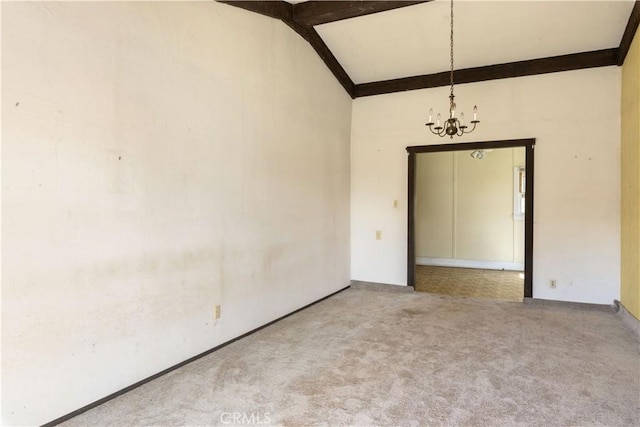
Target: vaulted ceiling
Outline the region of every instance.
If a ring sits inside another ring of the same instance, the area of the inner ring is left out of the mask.
[[[450,0],[404,1],[218,1],[281,20],[308,41],[324,61],[352,98],[408,90],[448,85]],[[455,83],[464,83],[611,65],[622,65],[640,20],[640,0],[610,0],[606,1],[584,0],[525,1],[519,0],[456,0],[454,4],[455,52]]]

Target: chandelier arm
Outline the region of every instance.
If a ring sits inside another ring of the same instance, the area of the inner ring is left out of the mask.
[[[444,127],[440,127],[442,129],[438,130],[437,128],[439,127],[434,128],[433,129],[433,124],[435,123],[429,123],[425,124],[429,127],[429,129],[434,135],[443,136],[442,130],[443,132]]]

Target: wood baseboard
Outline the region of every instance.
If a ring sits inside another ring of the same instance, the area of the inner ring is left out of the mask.
[[[420,257],[416,257],[416,264],[426,266],[455,267],[494,270],[524,271],[524,263],[492,261],[467,260],[463,259],[442,258]]]
[[[413,293],[415,289],[411,286],[401,285],[397,285],[381,283],[363,281],[351,280],[351,288],[356,289],[362,289],[380,291],[386,292],[403,293]]]
[[[331,297],[349,288],[349,285],[315,301],[276,319],[254,329],[228,341],[214,347],[146,378],[78,409],[49,422],[42,425],[41,427],[52,427],[57,425],[98,406],[124,394],[147,383],[179,368],[210,354],[234,342],[246,337],[267,327]]]
[[[599,304],[576,302],[567,301],[553,300],[530,298],[524,298],[524,303],[534,305],[566,307],[571,308],[586,309],[591,310],[612,312],[616,312],[616,308],[614,304],[610,305],[604,304]]]
[[[640,321],[632,314],[628,311],[620,301],[614,299],[614,303],[618,310],[617,314],[624,324],[633,330],[638,338],[640,338]]]

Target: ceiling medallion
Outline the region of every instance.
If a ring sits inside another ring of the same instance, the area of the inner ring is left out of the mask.
[[[428,123],[426,123],[432,133],[442,137],[448,135],[452,139],[454,135],[461,136],[464,134],[473,132],[479,122],[477,119],[477,105],[473,109],[473,120],[470,122],[473,126],[470,131],[464,120],[464,113],[460,113],[460,118],[455,117],[456,113],[456,107],[454,91],[454,49],[453,4],[453,0],[451,0],[450,27],[450,93],[449,97],[450,101],[449,118],[444,121],[444,127],[441,123],[441,116],[439,112],[435,124],[433,121],[433,109],[429,109],[429,114]]]

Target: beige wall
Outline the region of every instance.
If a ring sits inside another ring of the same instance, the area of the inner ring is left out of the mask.
[[[640,37],[637,32],[622,69],[622,170],[621,237],[622,265],[621,278],[621,302],[636,318],[640,319]]]
[[[416,232],[415,241],[417,258],[454,258],[454,221],[455,217],[454,202],[454,193],[455,157],[453,152],[419,153],[416,158],[416,203],[415,220]]]
[[[2,2],[2,222],[2,393],[3,425],[38,425],[52,420],[349,285],[349,151],[351,100],[309,44],[279,21],[215,2]],[[214,305],[221,304],[221,319],[213,320]]]
[[[493,150],[481,161],[472,158],[466,153],[456,152],[457,178],[456,240],[456,258],[492,261],[502,261],[513,262],[515,253],[514,242],[513,198],[513,150]]]
[[[472,142],[535,137],[535,180],[533,298],[608,304],[620,297],[620,69],[614,66],[591,69],[457,85],[456,96],[459,111],[470,112],[474,104],[478,104],[480,124],[474,133],[457,139],[452,142]],[[351,263],[352,279],[406,285],[407,193],[407,147],[451,142],[429,134],[424,125],[430,105],[439,112],[446,112],[448,88],[444,87],[360,98],[353,102],[351,149]],[[382,240],[375,240],[375,230],[382,230]],[[557,280],[557,289],[550,288],[549,281]],[[398,208],[393,208],[393,200],[399,200]]]
[[[418,263],[493,268],[523,268],[515,264],[523,262],[524,243],[523,239],[524,221],[513,219],[514,195],[514,167],[524,167],[524,148],[489,150],[483,160],[471,158],[469,151],[417,154],[416,190],[416,255]]]

